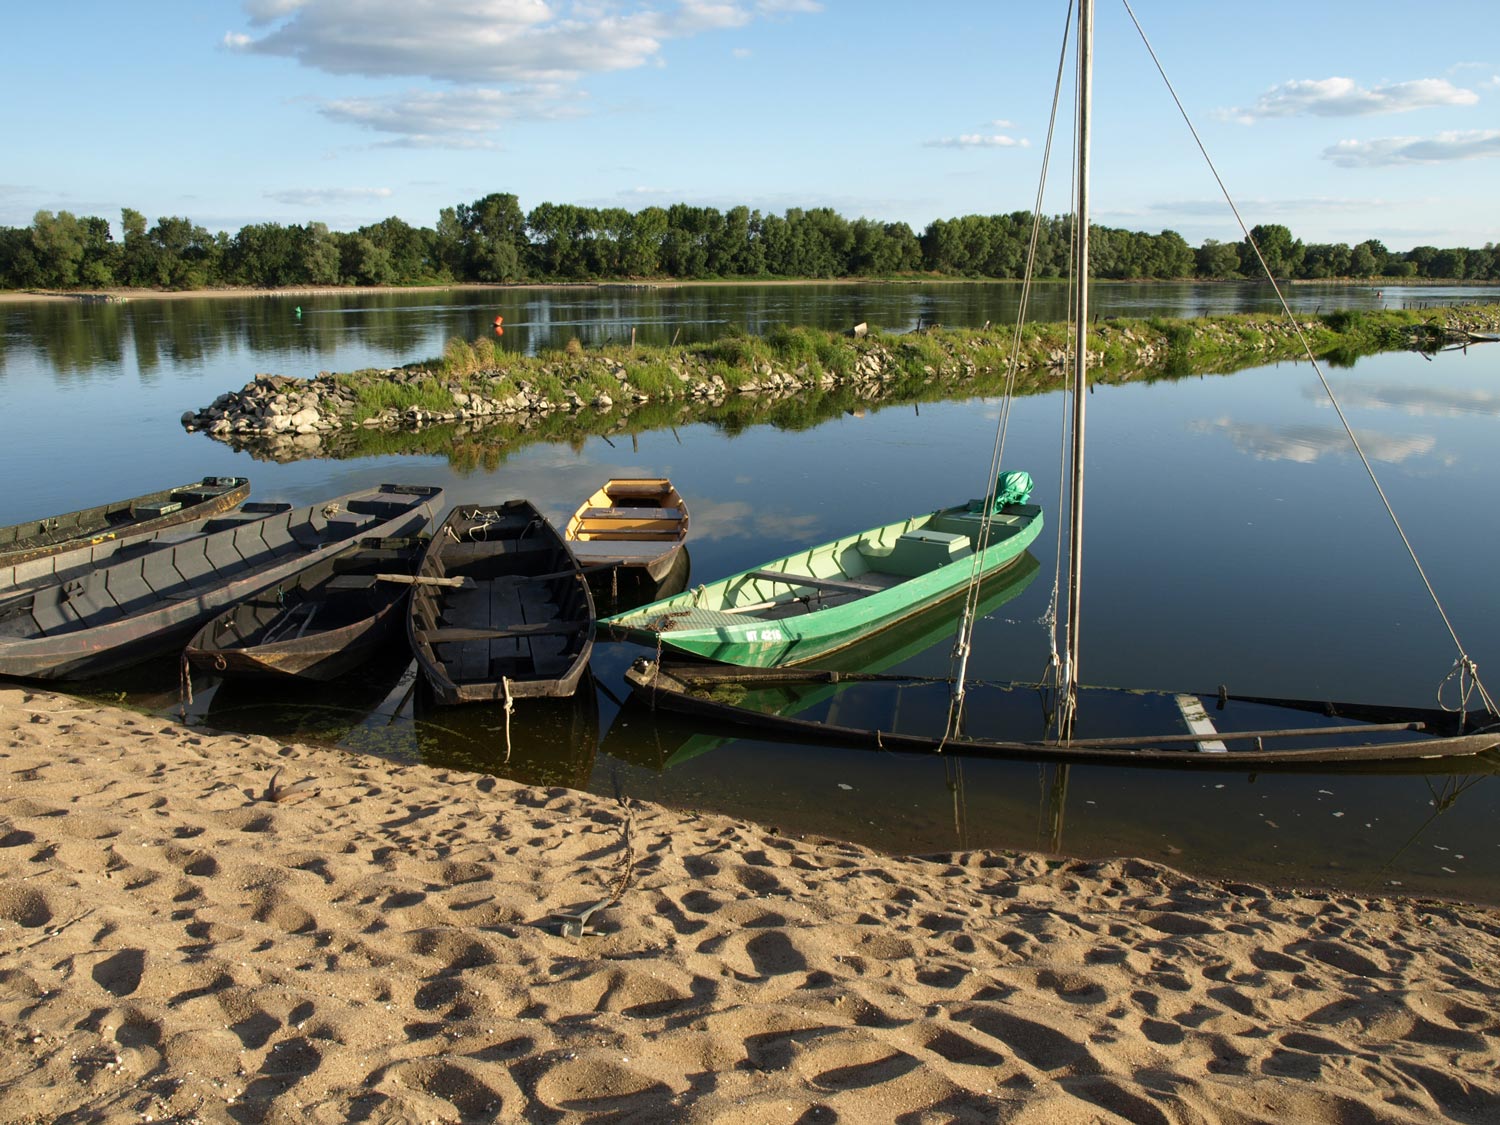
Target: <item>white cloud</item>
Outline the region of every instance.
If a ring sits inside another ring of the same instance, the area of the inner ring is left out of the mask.
[[[335,188],[309,189],[291,189],[268,193],[266,197],[286,204],[314,206],[388,198],[393,194],[390,188]]]
[[[541,86],[515,90],[469,89],[442,92],[417,90],[389,98],[349,98],[320,102],[317,111],[331,120],[405,138],[406,144],[420,140],[424,147],[445,142],[452,147],[476,147],[476,142],[506,120],[559,118],[579,114],[584,98],[561,87]]]
[[[1476,158],[1500,156],[1500,130],[1446,131],[1432,137],[1391,137],[1368,140],[1343,140],[1324,150],[1323,157],[1343,167],[1367,167],[1439,163]]]
[[[426,80],[460,88],[461,94],[417,92],[391,98],[351,97],[324,102],[321,112],[333,119],[399,135],[409,142],[473,145],[473,135],[517,117],[557,117],[579,109],[578,85],[590,75],[663,64],[663,44],[672,39],[745,26],[760,17],[818,12],[821,6],[801,0],[655,0],[628,6],[609,0],[363,0],[246,0],[245,10],[254,31],[226,33],[223,45],[238,53],[292,58],[305,66],[332,75]],[[471,116],[456,112],[467,98]]]
[[[958,136],[925,142],[926,147],[968,148],[984,148],[1029,147],[1029,141],[998,134],[967,134]]]
[[[817,0],[756,0],[756,7],[758,11],[768,15],[793,14],[811,14],[820,13],[823,9],[823,5]]]
[[[1313,463],[1325,456],[1351,454],[1348,437],[1342,428],[1300,425],[1290,426],[1238,423],[1227,418],[1195,420],[1187,425],[1190,432],[1206,433],[1223,432],[1238,451],[1259,460]],[[1359,433],[1361,445],[1372,460],[1396,464],[1431,453],[1437,444],[1432,435],[1394,435],[1368,431]]]
[[[293,58],[306,66],[328,73],[384,77],[421,77],[458,84],[497,84],[575,81],[583,75],[639,67],[657,58],[666,39],[747,25],[755,16],[740,3],[688,0],[624,10],[613,4],[576,2],[551,6],[541,0],[303,0],[297,3],[249,4],[253,22],[267,28],[259,34],[230,33],[225,43],[245,52]]]
[[[1246,123],[1269,117],[1310,116],[1356,116],[1397,113],[1439,106],[1465,106],[1474,104],[1480,99],[1473,91],[1455,86],[1445,79],[1428,78],[1367,88],[1359,87],[1354,80],[1342,76],[1316,80],[1295,80],[1273,87],[1261,96],[1252,108],[1233,110],[1231,115]]]
[[[1415,417],[1431,417],[1500,416],[1500,393],[1479,389],[1444,388],[1430,383],[1407,385],[1370,383],[1340,380],[1337,391],[1339,399],[1344,408],[1391,409]],[[1319,387],[1307,387],[1302,394],[1321,407],[1327,405],[1327,399]]]

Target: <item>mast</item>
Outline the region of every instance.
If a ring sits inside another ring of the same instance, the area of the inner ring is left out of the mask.
[[[1094,0],[1080,0],[1077,53],[1078,87],[1075,222],[1075,267],[1078,287],[1077,314],[1074,337],[1074,363],[1072,437],[1069,478],[1069,537],[1067,567],[1067,627],[1059,713],[1060,734],[1065,740],[1071,736],[1079,674],[1081,567],[1083,531],[1084,454],[1087,388],[1087,355],[1089,260],[1089,166]]]

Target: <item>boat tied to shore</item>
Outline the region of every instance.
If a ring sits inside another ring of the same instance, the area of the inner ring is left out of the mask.
[[[1253,769],[1468,757],[1500,749],[1500,715],[1451,623],[1306,341],[1305,352],[1412,559],[1456,648],[1456,659],[1441,684],[1456,686],[1456,701],[1432,709],[1235,694],[1222,686],[1216,691],[1138,691],[1087,685],[1081,676],[1086,406],[1089,394],[1090,152],[1094,0],[1080,0],[1076,30],[1076,150],[1073,173],[1072,330],[1068,356],[1070,412],[1064,415],[1065,461],[1058,549],[1059,566],[1047,622],[1052,654],[1046,673],[1037,684],[985,684],[968,676],[979,583],[969,582],[946,687],[946,708],[927,729],[846,725],[796,714],[798,703],[778,708],[752,696],[771,688],[815,685],[883,684],[902,689],[921,677],[806,667],[818,655],[815,644],[800,648],[778,619],[769,645],[759,622],[748,637],[733,611],[758,612],[784,604],[783,588],[806,600],[806,618],[815,619],[825,596],[873,597],[873,591],[840,586],[847,550],[835,545],[795,579],[796,566],[768,567],[738,575],[707,609],[724,616],[698,616],[690,595],[607,623],[626,626],[631,639],[659,642],[656,657],[639,659],[626,677],[635,692],[657,706],[800,740],[961,755],[993,755],[1042,760]],[[1017,726],[976,729],[969,689],[998,688],[1041,700]],[[1014,352],[991,465],[993,475],[1002,458],[1016,361]],[[1022,335],[1037,239],[1034,229],[1015,338]],[[746,667],[668,662],[662,650],[668,649]],[[1302,332],[1267,268],[1287,322]],[[1040,223],[1046,159],[1033,220]],[[736,584],[746,590],[738,603],[724,597]],[[1053,122],[1065,71],[1060,64]],[[1239,220],[1248,245],[1256,246],[1251,230]]]

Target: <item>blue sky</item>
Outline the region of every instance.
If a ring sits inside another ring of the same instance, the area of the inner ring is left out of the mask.
[[[846,216],[906,221],[919,233],[931,219],[1029,209],[1034,199],[1067,0],[245,0],[55,2],[7,6],[3,51],[11,90],[31,92],[24,110],[13,99],[0,178],[0,225],[25,226],[39,209],[105,216],[117,225],[122,206],[232,232],[249,222],[323,222],[345,231],[392,215],[429,228],[442,208],[508,190],[528,209],[542,202],[638,208],[675,202],[762,209],[829,206]],[[1260,0],[1252,6],[1205,0],[1136,0],[1131,4],[1249,223],[1283,223],[1305,241],[1383,240],[1391,250],[1500,241],[1500,12],[1491,0]],[[1240,234],[1118,0],[1098,0],[1093,218],[1108,225],[1232,241]],[[1066,211],[1066,158],[1058,157],[1044,210]]]

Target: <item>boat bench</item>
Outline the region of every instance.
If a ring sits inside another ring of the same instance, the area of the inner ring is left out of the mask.
[[[600,508],[588,508],[579,513],[581,519],[635,519],[658,520],[680,520],[682,511],[677,508],[645,507],[631,507],[615,506]]]
[[[940,567],[970,556],[972,552],[969,538],[964,534],[940,531],[925,528],[907,532],[897,537],[889,551],[881,552],[861,550],[871,569],[879,573],[909,578],[928,573]]]
[[[372,574],[339,574],[330,578],[324,585],[324,589],[331,591],[352,591],[373,590],[377,584],[377,577]]]
[[[747,573],[745,577],[758,580],[790,585],[814,587],[821,589],[863,594],[880,592],[887,587],[844,579],[823,578],[768,570],[755,570]]]

